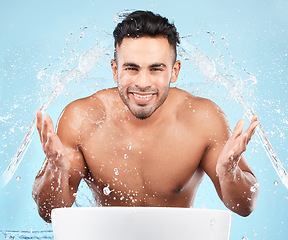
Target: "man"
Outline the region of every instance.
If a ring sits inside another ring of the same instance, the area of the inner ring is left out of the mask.
[[[188,207],[192,206],[199,185],[205,173],[211,178],[220,198],[227,207],[242,216],[247,216],[253,211],[258,193],[258,183],[242,154],[251,138],[258,124],[257,116],[253,117],[249,127],[242,135],[244,120],[239,121],[232,135],[225,115],[218,106],[209,100],[197,97],[177,88],[170,88],[170,83],[176,82],[181,66],[180,61],[176,61],[176,46],[179,41],[179,37],[174,25],[169,23],[167,19],[149,12],[137,11],[127,16],[114,30],[115,46],[115,58],[111,62],[114,80],[119,87],[100,91],[89,97],[75,101],[68,105],[61,114],[55,134],[52,120],[47,115],[42,118],[41,112],[37,111],[37,127],[46,157],[42,168],[36,177],[33,189],[33,196],[37,204],[41,217],[48,222],[51,221],[51,209],[62,207],[70,207],[74,202],[78,186],[82,178],[87,182],[99,204],[103,206],[143,206]]]

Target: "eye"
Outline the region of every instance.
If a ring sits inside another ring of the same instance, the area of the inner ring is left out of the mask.
[[[164,70],[161,68],[151,68],[151,71],[159,71],[160,72]]]
[[[138,71],[138,69],[134,67],[128,67],[124,69],[127,71]]]

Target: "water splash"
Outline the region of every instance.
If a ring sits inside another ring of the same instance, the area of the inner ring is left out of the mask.
[[[88,76],[89,73],[93,68],[96,62],[98,62],[102,59],[108,54],[107,49],[96,46],[84,52],[78,58],[78,54],[73,53],[73,57],[67,62],[63,61],[68,69],[63,70],[63,66],[53,73],[51,81],[56,83],[48,97],[48,100],[41,105],[39,109],[42,113],[45,113],[47,109],[51,104],[59,95],[65,91],[65,89],[69,82],[76,79],[80,79]],[[20,164],[33,138],[33,134],[35,129],[36,121],[37,121],[35,116],[28,129],[28,130],[21,143],[10,163],[4,172],[0,177],[0,190],[5,187],[12,178]],[[45,70],[53,64],[49,64],[46,68],[39,72],[37,78],[41,78]],[[77,63],[75,67],[69,68],[71,64],[75,62]],[[58,59],[62,59],[62,54]],[[66,46],[63,51],[64,52],[67,46]],[[82,31],[81,35],[82,37],[83,33]]]
[[[36,117],[35,117],[29,127],[27,132],[11,162],[7,168],[1,176],[0,181],[0,189],[1,189],[6,186],[6,185],[11,179],[16,171],[24,156],[32,140],[32,137],[35,129],[36,121]],[[72,80],[77,76],[79,77],[85,73],[76,68],[70,70],[67,74],[58,81],[58,83],[50,93],[49,96],[49,100],[40,106],[40,112],[45,113],[47,108],[63,91],[65,86]]]
[[[113,19],[113,21],[116,25],[117,24],[121,22],[131,13],[137,10],[138,9],[126,9],[123,11],[119,12],[118,11],[115,15]]]
[[[219,83],[225,87],[230,93],[233,98],[240,104],[249,120],[251,121],[252,117],[255,115],[254,112],[247,102],[246,100],[239,90],[239,88],[229,79],[227,75],[223,74],[220,70],[225,70],[229,67],[223,65],[222,62],[220,66],[210,57],[198,50],[197,47],[189,44],[194,47],[188,51],[183,46],[179,46],[178,51],[179,55],[185,59],[186,61],[190,61],[199,68],[202,74],[210,81],[214,82]],[[256,133],[261,143],[275,170],[285,187],[288,189],[288,176],[287,172],[283,166],[272,146],[262,126],[261,127],[260,123],[256,130]]]
[[[198,50],[197,46],[191,45],[187,39],[187,37],[182,39],[182,43],[178,50],[179,55],[187,62],[191,62],[193,66],[197,66],[201,73],[203,75],[210,81],[216,84],[220,83],[222,85],[229,91],[231,95],[243,108],[249,120],[253,117],[254,113],[253,111],[242,94],[239,90],[239,86],[230,80],[228,75],[222,72],[227,72],[228,67],[221,62],[221,57],[215,62],[212,57],[210,57]],[[44,113],[48,107],[60,94],[64,92],[69,82],[75,79],[85,78],[93,68],[96,62],[100,62],[102,58],[108,55],[112,49],[107,50],[107,49],[97,46],[87,51],[83,52],[80,56],[74,48],[73,52],[73,56],[70,60],[66,62],[66,69],[60,68],[53,74],[52,79],[56,84],[48,96],[48,100],[41,105],[40,110]],[[12,178],[20,164],[31,142],[36,122],[36,118],[34,118],[28,129],[28,130],[16,153],[5,171],[0,177],[0,189],[2,189]],[[256,133],[272,164],[282,182],[288,190],[288,178],[287,173],[277,156],[262,126],[258,125]],[[41,72],[39,72],[38,77],[42,76],[47,68],[51,67],[52,63],[49,66]],[[123,16],[120,13],[115,21],[119,21]],[[59,59],[61,59],[67,48],[66,45]],[[251,76],[251,78],[254,82],[258,82],[255,77]],[[82,39],[84,35],[82,32],[78,39]],[[124,154],[124,159],[128,159],[128,154]],[[211,42],[215,45],[215,41],[212,38]],[[1,118],[0,121],[4,121],[7,119]],[[70,67],[74,64],[77,66]],[[85,30],[87,26],[82,29]],[[242,81],[238,81],[237,84],[241,82]],[[107,33],[106,36],[110,37]]]
[[[16,239],[14,240],[20,239],[18,240],[25,239],[49,239],[53,240],[54,238],[52,229],[50,232],[50,230],[48,231],[0,231],[0,237],[5,237],[2,239]]]

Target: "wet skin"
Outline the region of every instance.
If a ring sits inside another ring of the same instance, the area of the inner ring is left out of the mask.
[[[179,61],[174,61],[174,53],[166,38],[161,37],[155,38],[142,37],[137,39],[125,38],[120,46],[117,46],[117,60],[112,60],[111,65],[114,79],[119,87],[100,91],[89,97],[73,102],[66,107],[60,116],[55,134],[52,120],[46,114],[43,118],[41,112],[37,111],[37,127],[46,157],[42,168],[36,178],[33,188],[33,197],[38,205],[39,213],[46,221],[50,221],[51,209],[58,207],[71,206],[75,200],[75,194],[82,178],[84,178],[92,190],[98,204],[104,206],[150,206],[191,207],[199,185],[205,173],[210,177],[220,198],[229,209],[243,216],[249,215],[254,209],[258,191],[250,191],[251,187],[257,185],[257,181],[242,154],[251,138],[258,123],[256,115],[252,120],[247,130],[242,135],[244,120],[239,121],[232,135],[225,115],[219,107],[210,100],[197,97],[177,88],[169,88],[169,84],[177,80],[181,65]]]

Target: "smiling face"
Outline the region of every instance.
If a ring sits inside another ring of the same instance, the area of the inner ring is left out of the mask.
[[[112,66],[114,80],[117,82],[119,94],[122,100],[134,116],[140,119],[145,119],[151,116],[165,101],[168,96],[170,86],[170,82],[176,82],[180,68],[180,61],[175,61],[175,53],[173,48],[169,43],[167,39],[163,37],[157,37],[153,38],[149,37],[141,37],[139,38],[124,38],[120,46],[116,47],[116,60],[111,60],[111,68]]]

